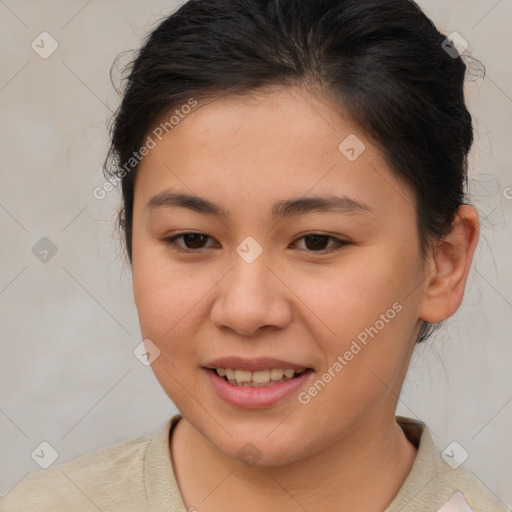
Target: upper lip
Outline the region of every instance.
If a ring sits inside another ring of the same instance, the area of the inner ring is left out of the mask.
[[[288,361],[265,357],[247,359],[240,357],[231,356],[210,361],[204,367],[212,369],[219,368],[236,369],[254,371],[276,368],[277,369],[299,369],[308,368],[308,366]]]

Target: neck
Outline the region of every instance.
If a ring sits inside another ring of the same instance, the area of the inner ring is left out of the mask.
[[[398,492],[411,469],[416,455],[416,449],[407,439],[403,431],[395,422],[393,417],[384,422],[370,418],[347,435],[321,452],[284,466],[247,467],[239,461],[231,459],[218,450],[183,418],[174,429],[171,439],[171,458],[180,491],[187,508],[192,507],[207,512],[240,510],[240,503],[251,504],[254,510],[285,510],[291,508],[342,512],[356,510],[381,511],[386,508]]]

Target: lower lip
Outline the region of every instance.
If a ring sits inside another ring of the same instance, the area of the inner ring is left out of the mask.
[[[208,369],[204,369],[216,393],[227,402],[235,406],[248,409],[272,406],[295,392],[302,386],[313,371],[308,369],[300,375],[292,379],[284,381],[280,383],[262,387],[248,387],[232,385],[214,371]]]

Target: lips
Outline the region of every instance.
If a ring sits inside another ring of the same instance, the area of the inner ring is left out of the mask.
[[[314,374],[314,370],[302,362],[266,357],[248,359],[240,357],[232,356],[212,360],[202,367],[213,391],[222,399],[232,405],[241,408],[251,408],[270,407],[287,398],[300,389],[310,378]]]
[[[284,378],[278,381],[262,383],[244,382],[240,384],[236,381],[232,383],[218,375],[217,371],[209,368],[203,368],[205,376],[210,384],[212,391],[224,401],[233,406],[244,409],[250,409],[271,407],[277,404],[283,400],[289,399],[303,387],[314,374],[313,370],[309,369],[292,378]],[[270,364],[275,364],[276,360],[272,360]],[[226,365],[226,360],[221,363]],[[215,365],[219,361],[214,361]]]

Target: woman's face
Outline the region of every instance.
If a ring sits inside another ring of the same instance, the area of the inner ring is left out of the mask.
[[[136,180],[133,225],[133,289],[143,337],[161,352],[151,364],[159,383],[189,423],[223,453],[233,457],[260,459],[260,464],[282,464],[309,456],[359,432],[369,432],[393,421],[397,399],[419,328],[419,311],[425,292],[425,272],[419,249],[413,193],[395,178],[381,154],[350,120],[304,90],[284,88],[263,95],[225,98],[200,103],[160,140],[149,133],[157,144],[141,162]],[[262,387],[235,386],[213,372],[212,366],[236,371],[235,380],[259,380]],[[306,372],[290,380],[277,370],[307,368]],[[199,203],[185,199],[178,206],[170,194],[194,195]],[[186,232],[196,232],[170,243],[165,240]],[[329,207],[320,206],[334,197],[341,198]],[[226,216],[212,210],[210,203]]]

